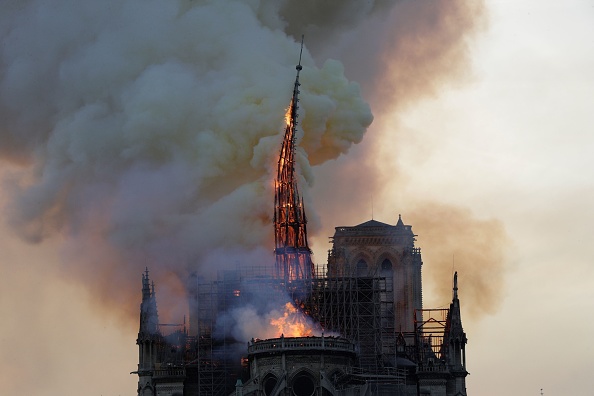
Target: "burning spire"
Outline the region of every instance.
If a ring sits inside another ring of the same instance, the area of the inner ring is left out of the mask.
[[[295,176],[295,136],[298,114],[299,74],[302,69],[301,58],[303,46],[303,39],[302,37],[301,49],[292,98],[291,102],[286,114],[286,128],[278,163],[277,176],[275,183],[275,211],[274,216],[275,238],[276,272],[278,277],[288,283],[295,280],[311,279],[313,272],[313,263],[311,259],[312,252],[308,245],[306,225],[307,221],[303,201],[299,195],[297,183]]]

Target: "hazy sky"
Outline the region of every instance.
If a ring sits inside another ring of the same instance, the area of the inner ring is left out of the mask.
[[[593,359],[594,261],[591,225],[594,221],[594,136],[592,132],[594,93],[594,6],[589,0],[560,2],[487,0],[488,20],[485,30],[468,42],[471,65],[467,77],[442,87],[437,93],[391,114],[387,108],[360,145],[342,159],[356,158],[369,147],[381,148],[369,162],[389,176],[394,168],[394,185],[373,195],[374,219],[394,224],[400,212],[406,224],[412,224],[424,256],[425,291],[425,301],[440,304],[430,293],[438,286],[430,275],[439,263],[429,261],[433,248],[426,242],[431,231],[420,227],[425,222],[417,212],[420,201],[431,201],[470,212],[475,219],[500,221],[506,232],[505,263],[496,279],[500,300],[481,315],[470,315],[474,301],[464,298],[465,272],[459,272],[463,321],[469,341],[467,347],[467,388],[470,395],[539,395],[541,387],[545,395],[590,395]],[[134,395],[138,378],[129,374],[137,365],[136,327],[105,311],[105,306],[77,280],[55,270],[63,259],[60,236],[53,236],[40,245],[26,244],[4,225],[0,235],[0,318],[0,394],[65,395],[85,393],[95,395]],[[342,224],[327,224],[321,219],[322,230],[315,240],[316,262],[324,261],[325,238],[333,233],[333,226],[358,224],[371,218],[370,202],[361,202],[361,211],[349,211]],[[448,267],[465,268],[471,264],[457,261],[465,252],[453,251],[443,255]],[[321,168],[314,186],[328,184],[326,171]],[[130,282],[137,282],[140,303],[140,274]],[[442,279],[448,288],[450,279]]]
[[[428,197],[471,208],[477,216],[501,219],[510,238],[503,302],[496,312],[476,322],[465,321],[468,338],[468,392],[475,395],[538,395],[542,387],[545,395],[591,395],[589,377],[594,367],[592,335],[594,324],[591,313],[594,308],[594,255],[591,226],[594,220],[594,113],[594,3],[586,1],[550,2],[546,1],[489,1],[489,30],[472,45],[474,81],[463,87],[447,90],[417,106],[402,118],[412,142],[400,148],[398,164],[406,169],[409,180],[402,190],[395,186],[393,196],[397,202],[405,197]],[[419,242],[425,251],[432,247],[423,245],[423,231],[417,227]],[[463,299],[465,309],[474,302]],[[462,272],[460,288],[464,288],[464,276]]]

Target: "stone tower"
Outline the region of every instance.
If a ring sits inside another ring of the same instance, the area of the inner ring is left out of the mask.
[[[383,274],[392,277],[395,309],[395,331],[414,332],[414,311],[422,308],[422,289],[421,270],[422,262],[420,249],[414,246],[415,236],[410,225],[405,225],[400,215],[396,225],[390,225],[374,220],[350,227],[336,227],[332,242],[333,246],[329,253],[328,262],[328,277],[344,277],[379,276]]]
[[[138,370],[130,374],[137,374],[139,378],[137,392],[137,396],[184,396],[184,381],[186,377],[185,367],[176,358],[176,354],[183,342],[178,342],[182,337],[185,341],[186,332],[177,332],[165,336],[160,332],[156,300],[154,283],[150,284],[148,268],[142,276],[142,301],[140,307],[140,326],[137,341],[139,349],[139,359]]]
[[[450,394],[457,396],[466,396],[465,377],[469,374],[466,370],[466,363],[465,348],[467,341],[466,335],[462,326],[461,317],[460,302],[458,298],[458,292],[457,271],[454,275],[453,298],[450,306],[449,313],[446,324],[446,332],[444,341],[444,345],[448,350],[448,364],[451,375],[447,385]]]
[[[139,361],[137,373],[139,377],[138,392],[138,396],[151,396],[155,394],[154,385],[152,379],[154,369],[157,362],[158,348],[161,338],[158,328],[158,314],[154,289],[154,285],[150,285],[148,269],[145,272],[142,276],[142,301],[140,307],[140,324],[137,342],[139,349]]]

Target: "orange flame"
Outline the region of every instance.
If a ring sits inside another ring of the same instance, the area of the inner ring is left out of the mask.
[[[287,109],[285,115],[285,121],[287,126],[290,126],[291,121],[291,117],[292,103]]]
[[[278,329],[278,336],[283,335],[286,337],[293,337],[314,336],[314,330],[304,314],[298,311],[292,303],[289,302],[284,305],[285,311],[282,316],[276,319],[271,319],[270,324]]]

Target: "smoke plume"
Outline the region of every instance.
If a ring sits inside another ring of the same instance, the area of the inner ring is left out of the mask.
[[[330,246],[325,242],[334,232],[333,227],[359,224],[372,218],[374,205],[377,220],[392,224],[396,223],[398,213],[402,213],[404,221],[419,235],[417,246],[422,248],[424,263],[423,271],[425,307],[442,306],[451,301],[452,255],[460,277],[460,296],[465,299],[464,307],[475,319],[495,311],[501,300],[506,269],[505,256],[508,238],[503,226],[498,220],[478,218],[470,209],[433,201],[431,197],[404,196],[408,185],[423,181],[410,179],[394,159],[408,146],[420,145],[419,156],[430,155],[436,144],[429,140],[420,142],[398,123],[399,116],[420,100],[438,95],[441,90],[473,79],[470,56],[473,39],[487,27],[487,13],[483,2],[417,1],[402,1],[387,10],[382,8],[351,30],[342,32],[333,46],[317,46],[318,53],[343,59],[347,75],[360,82],[364,93],[370,100],[375,119],[365,140],[346,155],[328,162],[315,169],[319,179],[333,178],[332,185],[318,184],[313,190],[316,207],[322,215],[321,224],[324,233],[315,237],[316,245]],[[380,218],[376,214],[389,212],[389,217]]]
[[[425,302],[426,307],[436,307],[451,301],[453,272],[457,271],[459,275],[459,294],[465,310],[469,313],[471,318],[477,318],[496,311],[502,301],[501,297],[504,293],[504,279],[506,264],[505,260],[506,248],[510,243],[502,223],[494,219],[480,219],[475,217],[469,209],[433,202],[418,202],[408,218],[417,230],[423,230],[418,238],[422,251],[424,264],[423,277],[430,282],[431,290],[424,290]]]
[[[442,81],[458,76],[466,63],[464,48],[466,34],[475,31],[481,7],[460,2],[336,1],[233,1],[147,0],[114,1],[31,0],[6,2],[0,18],[1,51],[0,56],[0,158],[14,166],[3,186],[12,199],[7,207],[11,226],[26,240],[38,244],[51,237],[65,240],[64,275],[88,285],[99,302],[132,318],[137,306],[141,271],[148,265],[159,284],[157,290],[160,307],[176,305],[166,299],[183,296],[186,273],[196,270],[208,274],[243,259],[273,262],[266,249],[272,246],[272,173],[282,137],[285,109],[289,104],[302,33],[306,34],[302,75],[298,164],[304,183],[313,184],[314,167],[340,157],[361,140],[373,117],[358,87],[345,74],[360,80],[365,94],[382,113],[435,91]],[[341,183],[351,178],[337,169],[334,182]],[[356,193],[342,202],[348,206],[358,197]],[[373,175],[377,171],[371,166],[359,169]],[[375,183],[371,175],[360,189]],[[309,204],[308,212],[315,221],[315,209]],[[330,215],[328,221],[345,222]]]
[[[300,49],[298,42],[281,30],[285,22],[274,2],[208,1],[181,1],[77,2],[64,0],[50,3],[39,1],[13,3],[3,18],[0,98],[2,118],[0,152],[3,159],[22,165],[4,185],[13,197],[10,209],[12,227],[32,243],[59,233],[67,238],[68,273],[84,279],[108,300],[125,301],[128,293],[107,292],[135,278],[146,265],[156,270],[158,279],[171,272],[180,276],[199,268],[212,251],[257,250],[271,240],[271,172],[282,138],[284,112],[289,103]],[[357,85],[346,80],[341,64],[330,60],[317,67],[305,47],[303,58],[301,118],[308,128],[302,139],[309,149],[299,155],[301,170],[308,176],[308,158],[316,164],[345,152],[352,143],[360,141],[372,118],[369,107],[361,98]]]

